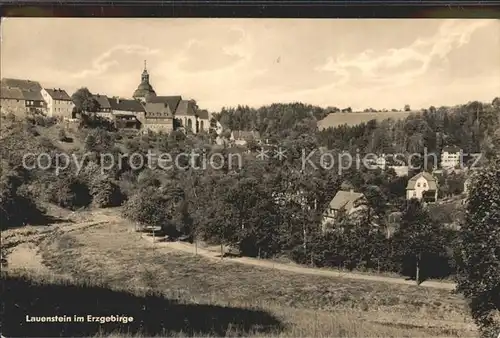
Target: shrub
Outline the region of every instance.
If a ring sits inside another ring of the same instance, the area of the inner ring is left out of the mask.
[[[165,234],[175,237],[180,235],[184,229],[178,229],[182,216],[182,208],[185,204],[178,200],[176,188],[171,191],[163,190],[159,190],[153,187],[147,187],[140,190],[129,198],[125,204],[124,212],[124,216],[133,221],[141,225],[146,226],[160,227]]]
[[[101,208],[120,206],[124,199],[119,186],[111,179],[106,177],[104,178],[99,177],[92,182],[90,192],[92,196],[92,200],[93,204]]]
[[[43,212],[29,195],[22,196],[19,192],[22,182],[22,175],[16,171],[8,167],[4,161],[1,168],[0,191],[0,227],[3,229],[11,227],[15,227],[29,223],[33,223],[41,221],[43,218]]]
[[[145,226],[155,226],[162,227],[166,220],[166,211],[168,208],[168,200],[163,196],[154,188],[146,188],[139,191],[128,199],[125,205],[124,215],[131,220]]]
[[[4,246],[0,247],[0,267],[2,268],[7,267],[8,263],[7,258],[7,250]]]
[[[114,144],[114,140],[113,135],[109,132],[105,130],[100,128],[98,128],[89,130],[85,138],[84,145],[85,143],[85,151],[92,152],[97,152],[101,153],[108,152],[113,148]]]
[[[88,187],[86,183],[78,177],[69,176],[56,181],[54,185],[50,188],[49,197],[51,202],[68,209],[73,210],[90,205],[92,198]]]
[[[59,129],[58,137],[59,141],[63,142],[67,142],[68,140],[68,138],[64,129]]]

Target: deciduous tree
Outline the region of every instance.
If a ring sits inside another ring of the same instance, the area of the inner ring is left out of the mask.
[[[500,330],[500,183],[500,159],[497,158],[493,163],[475,173],[471,182],[465,220],[462,225],[460,234],[462,254],[459,265],[458,290],[462,292],[469,301],[471,311],[474,319],[481,330],[483,337],[493,337],[499,334]]]

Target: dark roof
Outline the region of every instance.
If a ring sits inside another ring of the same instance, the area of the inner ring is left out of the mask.
[[[415,187],[416,183],[419,178],[424,177],[427,181],[429,186],[429,190],[436,190],[437,188],[436,178],[431,174],[427,172],[422,172],[412,177],[408,182],[406,190],[411,190],[415,189]]]
[[[186,100],[181,100],[179,103],[175,112],[176,115],[183,116],[187,115],[188,116],[194,116],[195,114],[194,105],[192,101]]]
[[[1,86],[0,93],[1,98],[10,99],[15,99],[39,101],[44,101],[41,92],[42,88],[40,84],[36,81],[16,79],[2,78],[1,82]]]
[[[103,95],[95,94],[97,95],[93,95],[94,99],[99,103],[101,109],[110,109],[111,107],[109,98],[107,96]]]
[[[162,103],[168,105],[172,113],[175,113],[180,101],[182,100],[181,96],[153,96],[155,97],[151,97],[147,98],[147,102],[152,103]]]
[[[71,101],[71,97],[69,96],[65,90],[59,88],[57,89],[47,89],[46,87],[45,91],[55,100],[66,101]]]
[[[198,118],[203,119],[204,119],[208,120],[209,118],[209,112],[206,110],[201,110],[197,112]]]
[[[23,91],[18,88],[10,88],[2,85],[0,91],[0,97],[3,99],[11,99],[24,100]]]
[[[442,151],[444,152],[453,153],[457,153],[461,152],[462,149],[456,146],[447,146],[445,147],[444,147]]]
[[[40,84],[36,81],[17,79],[6,78],[2,78],[2,85],[4,85],[10,87],[15,87],[25,91],[41,91],[42,88]]]
[[[153,88],[149,82],[149,79],[141,81],[141,82],[135,91],[134,90],[133,97],[135,98],[156,96],[156,93]],[[145,74],[147,75],[147,73],[145,70]]]
[[[109,101],[112,110],[126,111],[133,112],[145,112],[145,110],[143,106],[139,101],[131,99],[124,99],[110,98]]]
[[[355,202],[364,197],[364,194],[351,191],[345,191],[339,190],[330,203],[328,207],[334,210],[339,210],[344,209],[348,211],[355,207]]]

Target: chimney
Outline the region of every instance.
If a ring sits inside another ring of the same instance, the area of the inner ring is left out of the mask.
[[[119,104],[120,102],[120,98],[118,97],[116,97],[116,103]]]

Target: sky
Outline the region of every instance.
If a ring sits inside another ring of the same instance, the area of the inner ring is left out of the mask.
[[[355,110],[403,108],[406,103],[413,109],[459,104],[474,100],[489,102],[500,93],[500,20],[444,19],[203,19],[30,18],[3,18],[1,24],[1,77],[37,80],[46,88],[63,88],[71,95],[77,88],[86,87],[92,92],[112,96],[131,97],[138,85],[146,59],[151,83],[158,95],[181,95],[187,99],[195,99],[200,107],[214,111],[239,104],[257,107],[271,103],[302,102],[322,106],[351,107]]]

